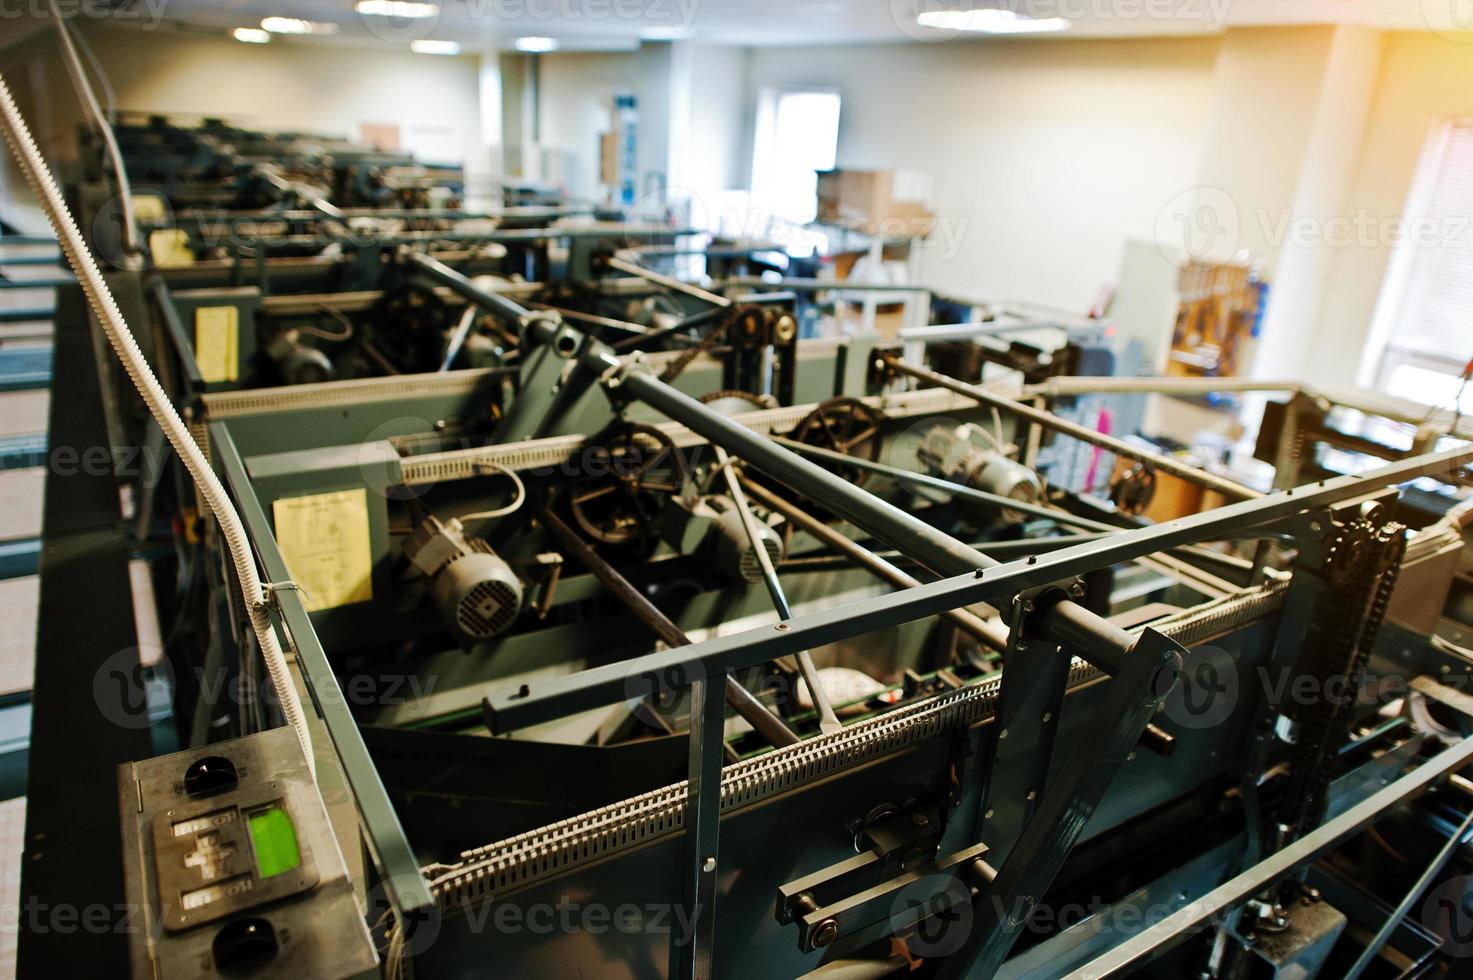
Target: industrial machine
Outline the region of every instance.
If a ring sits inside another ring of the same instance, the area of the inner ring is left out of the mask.
[[[1277,474],[1294,489],[1274,493],[1068,420],[1067,403],[1084,395],[1173,397],[1207,390],[1197,379],[955,377],[935,371],[927,339],[866,336],[788,342],[781,311],[756,312],[613,255],[604,267],[730,312],[694,347],[623,354],[572,319],[533,309],[439,265],[420,272],[516,333],[515,361],[478,370],[204,395],[196,427],[241,508],[332,746],[319,745],[319,771],[340,777],[375,868],[362,890],[387,975],[480,976],[488,961],[519,975],[867,976],[1342,975],[1362,949],[1419,973],[1447,963],[1456,922],[1393,915],[1383,897],[1462,887],[1449,855],[1473,802],[1450,775],[1473,759],[1461,679],[1473,673],[1456,615],[1443,615],[1460,568],[1464,443],[1423,431],[1418,457],[1387,449],[1351,476]],[[1155,525],[1100,498],[1052,488],[1045,449],[1062,438],[1080,440],[1228,500],[1217,509]],[[169,653],[191,744],[259,729],[271,712],[211,695],[234,686],[192,680],[251,669],[231,636],[201,619]],[[1418,420],[1392,406],[1299,388],[1290,393],[1410,431]],[[1007,324],[985,321],[945,328],[982,341]],[[1376,862],[1370,826],[1406,864]],[[211,595],[229,591],[204,560]]]
[[[534,275],[494,249],[446,249],[440,228],[389,234],[377,224],[350,258],[318,251],[295,289],[275,290],[265,246],[252,278],[177,288],[123,268],[111,283],[131,311],[157,310],[148,351],[195,437],[173,441],[195,478],[138,512],[169,511],[168,637],[148,680],[166,690],[180,751],[128,762],[114,775],[127,903],[145,927],[122,931],[136,976],[225,976],[1010,977],[1203,976],[1219,978],[1455,975],[1469,947],[1473,737],[1472,662],[1463,563],[1469,433],[1358,395],[1235,380],[1236,390],[1288,397],[1259,428],[1258,471],[1197,461],[1080,421],[1081,400],[1202,396],[1214,379],[1110,377],[1100,327],[946,298],[920,286],[870,287],[909,294],[901,327],[805,337],[804,307],[834,283],[779,275],[681,278],[667,244],[618,235],[523,229],[546,246]],[[1125,462],[1134,475],[1104,493],[1062,471],[1065,439]],[[1157,476],[1194,486],[1219,504],[1156,522],[1144,516]],[[347,265],[363,276],[313,293],[315,274]],[[91,693],[102,713],[132,689],[98,682]],[[1052,329],[1065,339],[1049,349],[1013,335]],[[159,425],[184,423],[151,403]]]

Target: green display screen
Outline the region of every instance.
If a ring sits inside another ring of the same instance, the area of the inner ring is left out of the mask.
[[[268,878],[298,868],[301,863],[301,854],[293,823],[286,811],[276,805],[251,813],[248,819],[258,875],[262,878]]]

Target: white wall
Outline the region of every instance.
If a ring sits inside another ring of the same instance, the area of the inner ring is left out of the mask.
[[[667,178],[670,152],[671,44],[646,44],[634,52],[576,52],[547,54],[539,56],[539,142],[545,150],[571,154],[572,168],[566,184],[576,198],[594,198],[599,188],[599,134],[610,129],[612,99],[616,93],[631,92],[636,96],[639,115],[637,141],[638,190],[641,195],[660,189]]]
[[[277,40],[265,45],[247,45],[225,38],[201,38],[174,32],[92,27],[85,34],[116,91],[118,108],[191,116],[217,116],[265,130],[298,129],[357,138],[363,123],[398,124],[407,149],[418,140],[427,146],[448,145],[471,169],[484,171],[486,157],[479,128],[479,57],[472,55],[449,57],[416,55],[406,50]],[[48,32],[6,52],[0,62],[17,68],[36,61],[46,65],[49,109],[35,121],[64,154],[80,113]]]
[[[972,295],[1047,303],[1083,312],[1103,285],[1115,279],[1125,238],[1151,236],[1157,215],[1174,190],[1192,186],[1211,97],[1217,39],[1113,41],[1001,40],[931,44],[755,49],[749,73],[750,85],[835,85],[843,96],[837,161],[840,167],[912,169],[933,175],[938,227],[922,257],[922,275],[939,286]]]
[[[749,65],[753,52],[749,49],[709,45],[687,44],[690,68],[688,133],[684,156],[672,154],[672,184],[682,184],[701,194],[748,187],[750,180],[750,146],[751,106],[748,93]]]

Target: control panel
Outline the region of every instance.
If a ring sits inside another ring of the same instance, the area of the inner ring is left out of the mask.
[[[293,731],[282,728],[210,746],[121,766],[119,776],[128,899],[142,920],[131,936],[135,977],[351,977],[376,974],[377,959],[321,799],[307,769]]]

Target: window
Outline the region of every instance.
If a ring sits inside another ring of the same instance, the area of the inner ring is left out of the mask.
[[[1473,411],[1473,385],[1462,386],[1459,379],[1473,356],[1473,120],[1458,120],[1439,128],[1424,149],[1406,209],[1405,236],[1392,256],[1375,314],[1368,363],[1363,365],[1361,381],[1388,393],[1436,407],[1452,408],[1457,399],[1463,412]]]
[[[831,89],[809,88],[769,88],[762,91],[759,98],[754,141],[752,196],[754,208],[779,221],[801,224],[811,222],[816,216],[817,171],[835,167],[840,106],[840,93]]]

